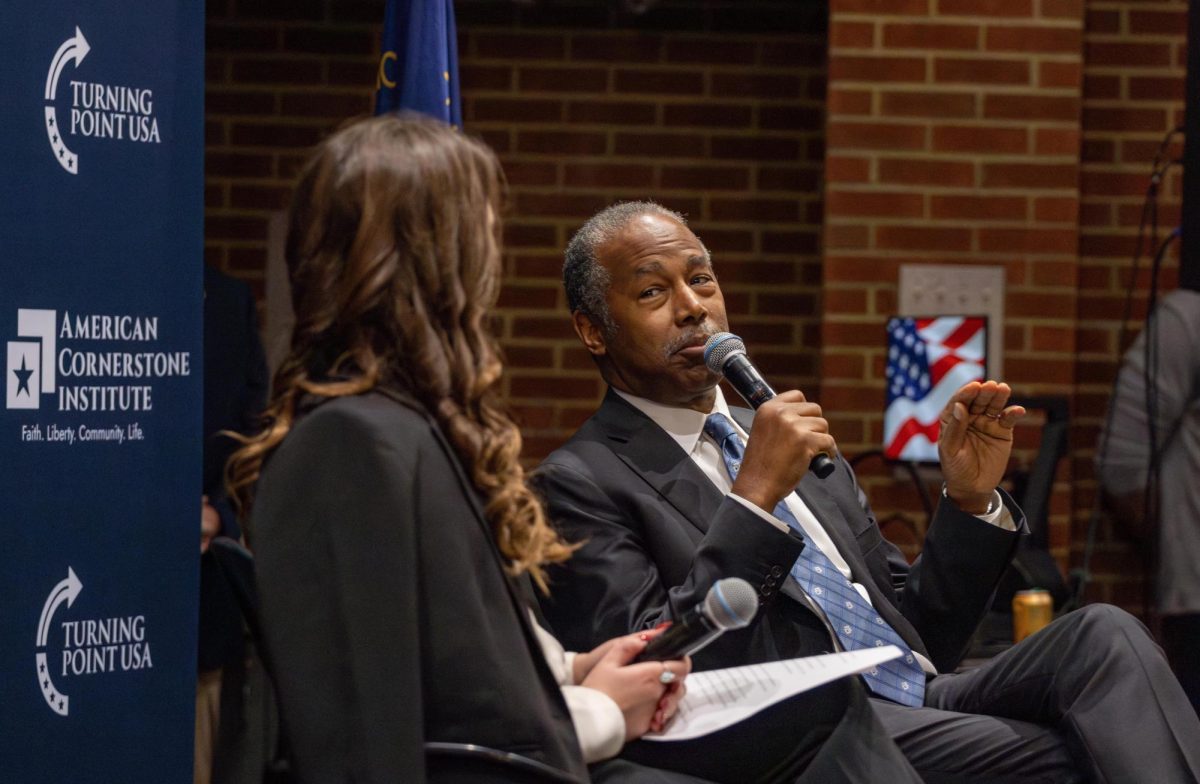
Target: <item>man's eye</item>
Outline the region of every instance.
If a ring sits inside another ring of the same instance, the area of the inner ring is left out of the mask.
[[[710,275],[704,274],[698,275],[692,278],[692,285],[704,285],[712,282],[713,279]]]
[[[657,287],[653,287],[643,290],[639,295],[639,299],[644,299],[652,297],[656,295],[661,292],[661,289]]]

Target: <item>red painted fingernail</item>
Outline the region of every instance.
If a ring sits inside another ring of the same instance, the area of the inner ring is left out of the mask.
[[[660,623],[653,628],[656,630],[664,629],[670,627],[674,621],[667,620]]]

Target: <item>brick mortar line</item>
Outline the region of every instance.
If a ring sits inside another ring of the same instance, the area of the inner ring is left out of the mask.
[[[476,55],[466,58],[460,58],[460,65],[495,67],[504,67],[516,70],[523,68],[552,69],[556,67],[578,70],[604,71],[610,73],[621,71],[644,71],[656,73],[700,73],[706,75],[730,73],[775,76],[798,76],[821,75],[825,71],[819,66],[785,65],[763,65],[752,63],[701,63],[681,61],[642,62],[586,60],[573,59],[568,56],[561,58],[525,59],[486,55]],[[286,56],[286,53],[266,53],[269,59]],[[326,59],[315,55],[308,55],[318,59]],[[361,55],[353,57],[361,61]]]
[[[875,193],[882,191],[910,194],[916,193],[943,196],[1026,196],[1032,198],[1047,196],[1061,197],[1066,196],[1077,196],[1080,192],[1078,187],[1064,186],[1039,188],[1035,194],[1031,194],[1028,186],[989,187],[981,185],[967,186],[908,185],[889,183],[879,183],[870,190],[864,191],[843,190],[839,185],[837,189],[839,193]],[[861,216],[844,216],[848,217],[863,217]]]
[[[906,82],[894,82],[883,83],[871,81],[830,80],[830,94],[838,90],[849,89],[857,91],[878,93],[887,92],[931,92],[941,94],[966,93],[976,95],[1000,95],[1007,96],[1022,95],[1038,98],[1074,98],[1080,94],[1077,89],[1060,87],[1040,87],[1030,83],[1017,85],[946,81]],[[847,115],[857,117],[869,117],[877,115]]]
[[[892,228],[898,227],[925,228],[951,228],[991,230],[995,229],[1012,230],[1037,230],[1058,231],[1077,228],[1077,224],[1069,221],[1048,222],[1050,221],[1032,222],[1028,218],[1020,219],[991,219],[977,218],[973,219],[955,218],[902,218],[868,215],[863,216],[838,214],[830,216],[831,225],[860,225],[864,222],[869,222],[870,226]]]
[[[770,108],[798,106],[816,108],[824,107],[824,101],[805,97],[795,98],[780,98],[764,97],[681,95],[675,94],[659,99],[639,101],[638,97],[649,94],[641,93],[612,93],[627,98],[620,101],[592,101],[587,99],[602,95],[610,95],[610,93],[586,94],[570,93],[575,96],[574,103],[598,103],[603,106],[618,103],[638,103],[653,107],[664,106],[693,105],[697,103],[720,103],[741,108],[751,108],[761,106]],[[512,101],[519,101],[529,98],[536,100],[558,100],[559,91],[531,91],[527,92],[483,90],[471,91],[467,98],[468,101],[506,99]],[[505,122],[489,120],[485,122],[498,123]],[[597,124],[591,122],[582,124]]]
[[[1127,108],[1150,110],[1156,109],[1171,112],[1178,107],[1179,102],[1160,99],[1140,99],[1136,98],[1118,99],[1102,98],[1104,99],[1090,99],[1083,102],[1083,109],[1110,110],[1121,110]],[[1122,133],[1135,134],[1142,134],[1153,133],[1153,131],[1135,130],[1131,129]],[[1116,131],[1092,130],[1091,133],[1119,133]]]
[[[1168,75],[1179,78],[1186,76],[1186,67],[1176,66],[1131,64],[1122,66],[1099,66],[1089,67],[1085,73],[1089,76],[1139,76],[1154,75],[1161,76]],[[1130,74],[1131,70],[1137,73]]]
[[[909,14],[890,15],[883,12],[877,13],[835,12],[830,24],[842,21],[887,24],[893,21],[920,26],[925,19],[932,25],[944,24],[951,25],[1013,27],[1032,27],[1075,30],[1084,28],[1083,14],[1078,20],[1066,17],[1014,16],[957,15],[932,12],[927,16],[917,16]]]
[[[840,57],[881,57],[914,59],[928,57],[939,57],[948,59],[1014,62],[1083,62],[1083,51],[1043,51],[1023,52],[1015,50],[996,50],[981,48],[935,47],[890,47],[881,45],[877,48],[854,47],[850,46],[835,48],[832,52],[831,60]]]
[[[932,88],[940,88],[934,92],[945,90],[978,94],[983,93],[1010,94],[1023,90],[1036,90],[1040,98],[1042,93],[1055,95],[1074,96],[1080,95],[1078,89],[1074,87],[1051,86],[1041,87],[1031,83],[1023,84],[1000,84],[980,82],[939,81],[927,82],[883,82],[868,80],[836,79],[829,82],[837,89],[848,87],[865,92],[927,92]]]
[[[1003,128],[1025,129],[1052,128],[1080,128],[1080,119],[1048,120],[1035,120],[1015,118],[988,118],[984,117],[944,118],[916,118],[908,116],[897,116],[830,114],[827,118],[827,123],[839,122],[849,124],[875,126],[901,126],[906,129],[952,127],[966,126],[973,128],[981,126]],[[1034,96],[1038,97],[1056,97],[1054,96]],[[890,150],[880,150],[885,153]]]
[[[865,57],[872,56],[893,59],[917,59],[933,57],[958,61],[1019,62],[1056,62],[1063,63],[1084,62],[1083,52],[1053,52],[1049,51],[1025,52],[1010,50],[965,49],[928,47],[924,48],[889,48],[868,49],[847,47],[835,51],[832,60],[839,56]]]

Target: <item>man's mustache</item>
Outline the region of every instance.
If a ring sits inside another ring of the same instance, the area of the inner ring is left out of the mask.
[[[707,323],[680,335],[667,344],[665,352],[668,356],[672,355],[684,348],[699,342],[705,342],[713,335],[721,331],[719,327],[714,324]]]

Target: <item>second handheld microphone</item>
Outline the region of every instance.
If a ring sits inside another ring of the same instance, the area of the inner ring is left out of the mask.
[[[664,632],[651,640],[634,661],[658,661],[681,658],[699,650],[728,630],[745,627],[754,617],[758,608],[758,597],[752,586],[742,578],[730,577],[716,581],[708,592],[704,601],[682,615]]]
[[[705,344],[704,361],[711,372],[724,376],[749,405],[756,409],[764,403],[774,398],[776,394],[749,359],[743,341],[737,336],[727,332],[721,332],[711,336]],[[835,463],[825,453],[819,453],[811,459],[808,470],[823,480],[835,470]]]

